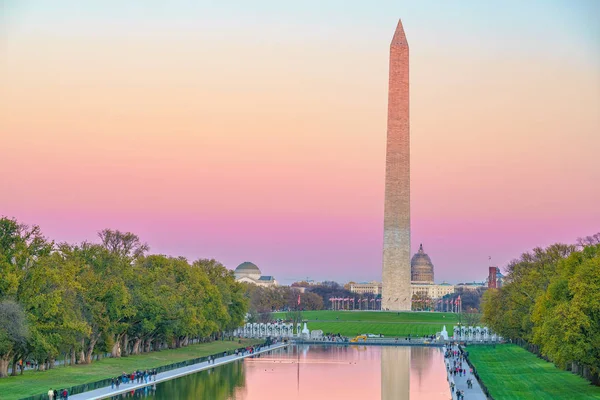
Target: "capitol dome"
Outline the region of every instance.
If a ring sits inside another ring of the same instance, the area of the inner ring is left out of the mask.
[[[411,281],[416,282],[434,283],[434,267],[429,256],[425,253],[424,253],[422,244],[421,244],[418,252],[412,257],[411,264]]]
[[[243,262],[236,268],[234,272],[237,279],[244,277],[248,277],[249,278],[258,280],[261,276],[261,272],[259,268],[253,263],[249,262]]]

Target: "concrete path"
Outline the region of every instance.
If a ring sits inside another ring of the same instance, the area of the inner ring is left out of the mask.
[[[102,388],[89,391],[75,395],[69,396],[69,400],[92,400],[108,398],[122,393],[126,393],[162,382],[215,367],[221,365],[237,360],[278,349],[288,346],[288,344],[279,343],[268,347],[262,347],[260,351],[242,356],[237,356],[233,355],[222,357],[215,359],[214,363],[203,362],[185,367],[168,371],[157,374],[156,381],[145,383],[137,383],[121,384],[118,389],[113,389],[109,386]]]
[[[474,375],[469,372],[470,368],[466,361],[459,362],[459,356],[447,358],[445,359],[446,367],[450,366],[450,370],[453,369],[455,359],[459,364],[459,368],[467,369],[467,373],[464,376],[454,375],[447,371],[447,377],[449,384],[454,383],[455,387],[452,393],[452,399],[457,400],[457,390],[463,391],[465,400],[486,400],[487,398]],[[468,389],[467,380],[470,378],[472,382],[472,388]],[[454,351],[458,351],[457,345],[450,348]]]

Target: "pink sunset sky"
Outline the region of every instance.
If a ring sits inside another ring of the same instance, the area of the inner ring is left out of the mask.
[[[388,64],[389,44],[398,19],[402,19],[411,50],[411,208],[413,252],[421,242],[434,263],[436,281],[481,281],[486,277],[489,255],[500,268],[525,250],[600,232],[600,4],[594,1],[434,2],[384,1],[376,3],[347,1],[263,2],[130,2],[6,1],[0,13],[0,214],[40,226],[46,235],[57,241],[95,240],[97,231],[108,228],[134,232],[150,245],[152,252],[196,258],[215,258],[230,268],[249,260],[284,284],[300,279],[381,280]]]

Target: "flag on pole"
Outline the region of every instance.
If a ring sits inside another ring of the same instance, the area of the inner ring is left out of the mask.
[[[299,293],[298,295],[297,304],[300,305],[301,303],[301,298]]]

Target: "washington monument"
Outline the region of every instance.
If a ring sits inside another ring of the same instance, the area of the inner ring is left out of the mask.
[[[384,219],[384,237],[382,287],[382,310],[407,311],[411,310],[411,293],[410,289],[411,279],[410,252],[410,138],[409,115],[409,48],[401,21],[399,21],[390,46],[388,109]]]

